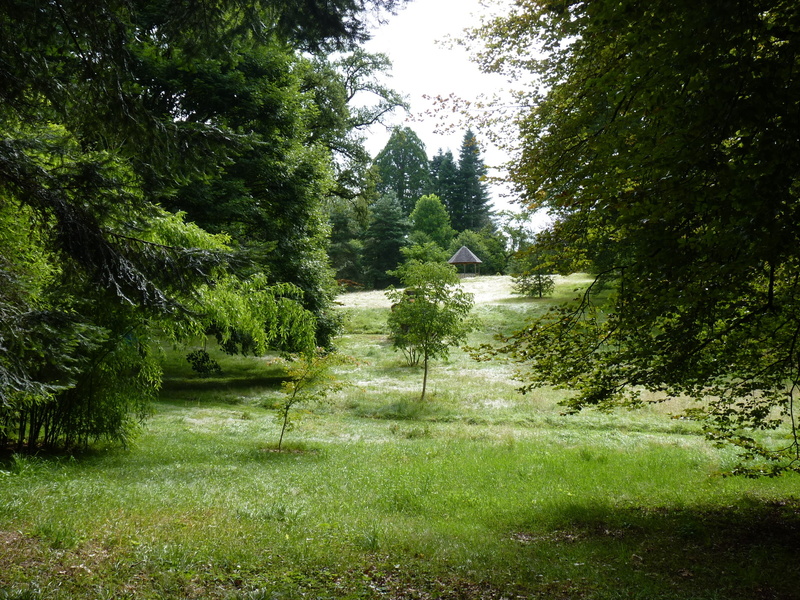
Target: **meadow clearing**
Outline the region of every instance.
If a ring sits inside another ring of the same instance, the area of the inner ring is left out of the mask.
[[[275,419],[282,372],[272,357],[229,357],[213,351],[224,372],[204,379],[193,373],[179,352],[168,352],[162,396],[132,446],[99,448],[73,456],[8,455],[0,467],[0,599],[201,598],[240,600],[320,598],[487,599],[787,599],[800,597],[800,477],[751,480],[724,476],[737,460],[731,449],[714,447],[703,437],[700,424],[676,417],[680,403],[655,404],[642,410],[563,416],[558,402],[566,392],[547,389],[521,396],[507,361],[477,362],[461,349],[432,364],[426,401],[417,402],[422,372],[393,351],[385,335],[388,304],[382,292],[360,292],[339,297],[347,323],[338,348],[358,362],[337,368],[344,387],[319,405],[302,406],[295,429],[288,432],[282,453],[274,450],[280,426]],[[509,277],[465,278],[464,287],[475,294],[479,327],[469,344],[489,343],[496,333],[508,333],[555,302],[568,300],[588,281],[587,277],[558,278],[554,299],[527,299],[512,295]]]

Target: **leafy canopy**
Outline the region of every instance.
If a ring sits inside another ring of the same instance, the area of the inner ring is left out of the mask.
[[[410,364],[417,364],[421,359],[424,367],[423,384],[420,400],[424,399],[426,390],[429,359],[447,358],[450,347],[465,341],[467,334],[474,328],[474,324],[468,317],[474,303],[472,294],[463,291],[459,284],[459,278],[454,267],[445,263],[421,262],[411,259],[398,271],[405,289],[389,289],[386,296],[394,303],[388,319],[390,335],[394,348],[402,350]]]
[[[557,310],[508,339],[503,350],[524,364],[529,385],[555,384],[577,390],[570,408],[640,402],[642,390],[697,399],[693,415],[704,420],[709,436],[740,446],[747,474],[800,469],[794,405],[800,377],[800,242],[797,225],[800,214],[800,138],[800,4],[782,0],[640,1],[599,0],[591,2],[543,0],[516,3],[511,13],[479,32],[485,46],[480,58],[484,67],[534,81],[519,97],[521,105],[533,107],[518,112],[518,153],[511,165],[511,180],[530,208],[548,207],[556,219],[550,248],[568,247],[572,264],[589,261],[598,279],[575,304]],[[782,446],[765,447],[752,431],[790,423],[793,434]],[[603,284],[612,287],[609,301],[599,294]]]

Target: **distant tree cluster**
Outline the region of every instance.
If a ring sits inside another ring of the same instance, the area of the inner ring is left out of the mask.
[[[398,283],[398,279],[386,272],[396,268],[403,260],[402,248],[432,243],[441,249],[445,260],[464,244],[482,259],[481,271],[488,274],[504,273],[508,268],[508,238],[492,213],[487,181],[487,169],[481,157],[480,147],[472,130],[465,133],[457,162],[451,151],[440,151],[429,160],[424,144],[413,130],[407,127],[397,127],[385,147],[374,159],[371,174],[371,185],[356,202],[338,202],[331,211],[331,243],[329,254],[338,279],[345,285],[381,288]]]

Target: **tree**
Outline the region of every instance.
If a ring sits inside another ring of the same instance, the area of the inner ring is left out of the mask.
[[[536,83],[519,118],[520,151],[511,170],[513,182],[531,208],[546,206],[555,214],[559,243],[583,250],[597,278],[576,304],[555,311],[509,339],[503,350],[524,363],[530,386],[553,384],[578,390],[568,403],[571,408],[641,403],[641,390],[698,400],[690,415],[701,419],[710,438],[738,445],[744,460],[738,472],[753,474],[800,470],[795,400],[800,382],[800,317],[800,255],[798,166],[800,162],[800,33],[790,25],[800,19],[800,4],[778,0],[598,2],[540,2],[522,5],[484,31],[484,67],[513,73],[535,65]],[[777,445],[768,445],[756,431],[789,424],[791,436]],[[601,282],[613,286],[614,296],[607,302],[596,295]],[[542,60],[532,54],[533,47],[547,52]]]
[[[429,240],[434,242],[443,249],[447,248],[455,233],[450,224],[450,219],[444,206],[439,198],[434,195],[427,195],[421,197],[416,203],[410,217],[412,232],[419,232],[425,234]]]
[[[473,306],[473,295],[463,291],[459,285],[459,279],[455,269],[449,264],[413,261],[404,266],[400,277],[406,289],[390,289],[386,294],[394,304],[388,320],[391,340],[395,349],[402,349],[410,361],[423,360],[423,382],[420,401],[424,400],[427,386],[429,360],[448,357],[450,346],[463,342],[475,325],[467,318]]]
[[[315,115],[311,126],[313,142],[323,144],[332,152],[333,159],[332,163],[336,184],[332,192],[336,196],[350,200],[354,199],[366,185],[367,172],[372,160],[364,145],[365,135],[364,131],[375,124],[384,124],[385,118],[398,108],[408,109],[408,105],[398,93],[379,82],[378,77],[390,71],[392,65],[388,57],[382,54],[370,54],[357,47],[351,52],[332,61],[326,57],[315,57],[312,68],[305,75],[302,90],[314,96]]]
[[[454,203],[458,197],[458,166],[450,150],[444,152],[440,149],[430,162],[431,184],[428,193],[438,196],[442,201],[447,209],[449,214],[452,214],[454,209]]]
[[[380,288],[385,287],[396,280],[388,272],[395,268],[402,260],[401,250],[406,244],[406,237],[408,233],[408,223],[393,195],[386,195],[377,200],[372,208],[370,222],[365,236],[363,256],[367,282],[371,287]]]
[[[291,355],[288,359],[282,359],[288,378],[280,384],[284,397],[279,403],[279,410],[275,417],[281,427],[277,450],[281,450],[285,433],[293,427],[292,410],[300,404],[319,403],[327,399],[330,393],[337,391],[343,386],[332,371],[334,367],[350,362],[350,358],[336,352],[328,352],[318,348],[311,352]]]
[[[379,175],[378,191],[383,194],[394,193],[405,217],[409,216],[418,198],[422,196],[430,186],[430,175],[427,154],[423,143],[414,131],[407,127],[397,127],[393,131],[387,144],[379,153],[375,159],[374,164]]]
[[[465,134],[460,149],[455,194],[449,205],[453,227],[459,232],[468,229],[476,231],[490,224],[490,201],[486,181],[487,170],[480,155],[480,147],[473,132],[469,129]]]
[[[516,254],[514,262],[514,272],[512,276],[514,292],[522,295],[541,298],[552,293],[555,286],[555,280],[553,276],[553,262],[549,260],[546,252],[535,246],[530,246]]]
[[[248,160],[264,167],[263,139],[242,107],[291,114],[289,98],[294,96],[304,124],[313,107],[295,86],[291,51],[347,50],[366,35],[361,9],[394,6],[393,0],[275,1],[266,2],[164,3],[63,2],[32,7],[25,1],[11,0],[0,5],[0,218],[4,227],[23,233],[24,243],[0,262],[0,442],[69,447],[104,438],[125,441],[159,387],[160,371],[152,343],[156,337],[177,340],[200,334],[213,323],[225,338],[234,328],[245,329],[258,347],[273,343],[308,344],[315,325],[296,286],[268,284],[265,276],[250,269],[235,274],[231,237],[202,230],[185,219],[185,213],[165,211],[166,200],[193,183],[200,189],[228,167],[234,169]],[[326,189],[328,177],[318,179],[322,157],[319,146],[306,149],[296,138],[281,148],[283,172],[304,182],[304,194]],[[264,103],[234,101],[263,93]],[[325,229],[304,221],[315,237]]]

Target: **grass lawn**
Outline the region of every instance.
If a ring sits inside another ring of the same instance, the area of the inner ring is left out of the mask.
[[[711,447],[693,422],[670,417],[679,407],[661,404],[640,411],[562,416],[557,403],[564,393],[546,389],[524,396],[517,393],[509,364],[476,362],[457,349],[448,361],[431,363],[428,399],[420,405],[421,368],[405,366],[401,353],[393,352],[385,337],[386,300],[379,292],[342,296],[349,323],[339,348],[359,361],[340,369],[339,377],[348,384],[324,405],[307,407],[279,453],[274,450],[280,425],[274,420],[282,372],[267,358],[231,358],[217,353],[224,375],[205,379],[193,375],[178,355],[170,355],[162,398],[132,447],[102,448],[75,457],[11,456],[0,467],[0,599],[204,598],[234,600],[322,598],[483,599],[792,599],[800,597],[800,477],[755,480],[724,477],[736,459],[729,450]],[[464,281],[475,292],[482,326],[469,342],[476,345],[519,326],[551,302],[569,298],[585,281],[578,277],[559,280],[555,299],[531,300],[510,296],[508,278],[481,277]]]

